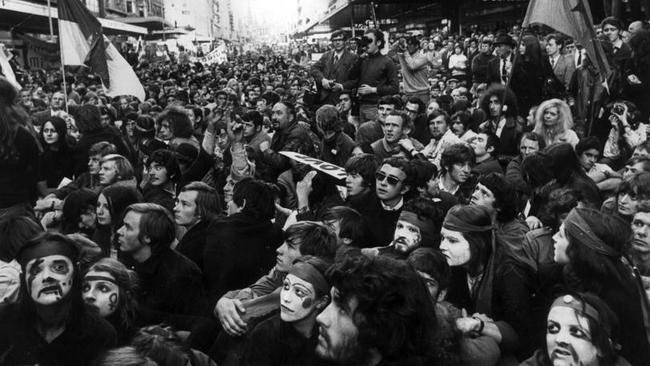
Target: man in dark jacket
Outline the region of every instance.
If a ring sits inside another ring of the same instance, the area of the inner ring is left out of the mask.
[[[205,248],[202,252],[204,279],[210,302],[213,306],[221,296],[228,291],[244,287],[266,274],[274,264],[276,256],[275,250],[283,243],[283,237],[282,230],[271,222],[275,209],[272,189],[265,183],[248,177],[234,185],[232,200],[228,204],[228,216],[218,219],[211,223],[205,232],[203,237],[206,243]]]
[[[299,125],[295,117],[295,108],[290,102],[283,101],[275,104],[272,110],[272,127],[275,131],[270,144],[265,141],[260,144],[261,158],[261,165],[258,170],[261,178],[268,182],[275,182],[280,174],[284,171],[290,168],[290,163],[289,158],[280,154],[281,151],[289,151],[298,152],[310,156],[314,154],[314,143],[310,137],[307,130]]]
[[[471,60],[471,67],[472,73],[473,83],[477,84],[488,83],[487,75],[488,63],[496,57],[492,55],[492,47],[491,42],[488,38],[484,37],[481,42],[479,49],[480,52]]]
[[[176,232],[174,220],[169,212],[160,205],[149,203],[136,203],[126,208],[122,226],[117,232],[119,249],[133,260],[135,264],[132,269],[138,274],[139,282],[139,288],[136,296],[140,307],[144,310],[150,310],[169,314],[192,315],[205,315],[207,308],[199,269],[193,262],[170,247],[175,237]]]
[[[358,61],[357,55],[345,49],[346,41],[346,36],[344,31],[336,31],[331,34],[332,50],[324,53],[321,57],[311,68],[310,73],[316,81],[320,93],[319,98],[319,104],[337,104],[339,95],[342,90],[349,89],[355,86],[356,81],[350,79],[350,72],[353,67]]]
[[[184,227],[188,230],[183,236],[176,247],[176,250],[191,260],[201,269],[205,270],[204,261],[204,252],[206,245],[206,240],[207,230],[214,219],[221,215],[222,210],[218,194],[214,188],[203,182],[196,181],[189,183],[182,188],[177,196],[173,211],[175,223],[180,226]],[[209,262],[208,267],[215,264]]]

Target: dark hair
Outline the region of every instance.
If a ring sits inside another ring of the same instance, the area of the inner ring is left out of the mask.
[[[582,197],[581,193],[579,191],[569,188],[557,188],[550,192],[547,202],[539,209],[538,216],[544,225],[551,228],[556,232],[559,228],[559,217],[564,214],[568,214],[571,210],[577,206]]]
[[[492,157],[496,157],[499,155],[501,144],[499,137],[494,133],[490,131],[486,130],[484,131],[480,131],[479,134],[483,134],[486,135],[486,150],[491,147],[494,149],[489,153]]]
[[[115,145],[111,143],[105,141],[101,141],[94,144],[89,148],[88,155],[91,156],[99,155],[102,157],[108,155],[117,153],[117,149]]]
[[[336,30],[331,34],[330,39],[339,38],[343,38],[345,41],[347,38],[347,34],[345,31],[341,30]]]
[[[169,150],[165,149],[160,149],[153,152],[149,157],[146,162],[146,166],[149,168],[152,163],[155,163],[164,166],[167,171],[167,176],[169,180],[173,182],[177,182],[181,177],[181,173],[179,165],[175,154]]]
[[[455,164],[463,164],[467,162],[473,166],[475,163],[475,155],[472,148],[462,143],[457,143],[459,144],[454,144],[446,148],[441,155],[441,163],[442,173],[444,174],[451,170],[451,167]]]
[[[426,108],[426,107],[424,103],[420,98],[414,97],[410,97],[407,99],[407,103],[416,104],[418,105],[418,114],[420,114],[424,112]]]
[[[300,246],[300,253],[303,255],[313,255],[328,260],[333,260],[338,246],[338,241],[334,232],[328,227],[320,223],[309,221],[302,221],[288,227],[284,234],[286,240],[291,242]]]
[[[261,221],[271,220],[275,214],[274,191],[266,182],[248,177],[243,179],[234,185],[232,201],[240,207],[243,206],[242,213],[249,215]]]
[[[623,194],[629,194],[638,200],[650,200],[650,172],[641,172],[622,182],[619,186],[617,190],[617,197]]]
[[[552,33],[548,35],[544,38],[544,39],[545,42],[549,42],[551,40],[555,40],[556,44],[562,49],[564,48],[564,43],[561,35],[557,33]]]
[[[8,263],[15,259],[18,252],[23,245],[28,241],[44,231],[40,225],[32,219],[26,216],[10,216],[0,220],[0,238],[2,238],[0,248],[0,260]]]
[[[92,366],[157,366],[158,364],[149,358],[142,355],[133,346],[123,346],[125,347],[116,348],[108,350],[103,353],[93,362]]]
[[[374,154],[361,154],[352,157],[346,162],[345,169],[346,173],[351,174],[359,174],[363,179],[364,185],[374,190],[375,184],[375,174],[378,168],[380,167],[378,159]]]
[[[472,122],[470,113],[466,111],[458,111],[453,114],[450,118],[452,126],[456,120],[462,124],[464,128],[465,131],[468,131],[469,127]]]
[[[203,219],[211,220],[221,215],[222,209],[221,200],[216,189],[215,189],[206,183],[199,181],[194,181],[186,184],[179,192],[195,191],[197,192],[197,196],[195,200],[196,208],[195,214]]]
[[[449,114],[443,110],[434,110],[427,118],[427,126],[435,119],[441,116],[443,116],[446,124],[449,128],[451,125],[451,120]]]
[[[45,141],[44,136],[45,124],[49,122],[51,123],[58,135],[58,139],[55,144],[59,150],[66,153],[69,149],[67,138],[68,138],[67,131],[67,125],[66,121],[59,117],[55,116],[52,116],[44,120],[39,136],[42,146],[48,151],[47,145]]]
[[[507,117],[517,117],[518,111],[517,98],[511,89],[499,84],[492,84],[486,91],[479,103],[480,107],[489,118],[490,114],[489,104],[491,97],[496,96],[501,104],[502,101],[502,106],[507,106],[507,110],[503,111],[502,114]]]
[[[332,221],[339,221],[339,230],[338,239],[351,239],[351,246],[360,246],[363,242],[365,233],[363,227],[363,219],[360,213],[354,209],[346,206],[335,206],[328,208],[322,217],[322,221],[325,223]]]
[[[525,139],[530,141],[534,141],[538,143],[538,150],[541,150],[545,148],[545,140],[539,135],[533,132],[526,132],[522,134],[521,134],[518,140],[518,147],[521,146],[521,142]]]
[[[468,265],[468,273],[472,275],[476,275],[480,268],[484,267],[487,263],[492,254],[492,249],[493,230],[469,232],[461,233],[468,242],[471,256]],[[471,206],[462,206],[458,205],[453,208],[458,208],[458,216],[463,217],[464,222],[471,225],[478,226],[488,226],[492,225],[492,219],[487,210],[479,210],[471,209]]]
[[[438,283],[438,287],[440,291],[448,288],[451,278],[451,269],[447,262],[446,258],[439,250],[431,248],[417,248],[408,255],[407,262],[411,267],[417,271],[426,273],[430,276]]]
[[[332,301],[344,309],[352,299],[356,299],[358,305],[352,316],[353,320],[359,331],[357,338],[358,350],[352,357],[359,364],[368,359],[371,349],[380,350],[382,358],[391,364],[407,358],[416,364],[427,364],[432,362],[437,350],[435,339],[437,328],[434,308],[428,292],[418,274],[405,262],[382,256],[371,257],[361,256],[350,256],[339,259],[328,271],[327,275],[331,283],[337,290]]]
[[[316,122],[319,127],[324,131],[330,131],[339,132],[343,130],[345,123],[340,117],[338,110],[334,105],[326,104],[317,109],[315,116]]]
[[[118,306],[115,313],[110,318],[114,317],[119,326],[127,330],[131,330],[135,325],[138,303],[136,297],[136,291],[138,287],[138,276],[136,272],[128,269],[123,263],[111,258],[102,258],[90,266],[86,272],[86,274],[91,271],[106,272],[113,276],[119,289],[119,299]]]
[[[575,152],[579,158],[585,151],[592,149],[596,149],[599,153],[601,150],[601,144],[599,139],[595,136],[589,136],[584,138],[583,138],[577,143],[575,147]]]
[[[404,196],[409,196],[413,195],[415,186],[416,172],[410,162],[404,158],[400,157],[388,157],[390,158],[385,158],[377,168],[377,171],[379,171],[383,165],[388,165],[394,168],[400,169],[406,176],[404,182],[404,186],[408,186],[410,189]]]
[[[187,112],[184,108],[176,106],[169,106],[159,115],[158,115],[156,123],[159,124],[166,119],[169,123],[170,129],[174,137],[189,138],[193,135],[193,127],[191,121]]]
[[[402,105],[402,103],[400,99],[396,97],[389,95],[385,95],[378,100],[377,105],[377,106],[382,105],[393,105],[395,109],[401,109]]]
[[[401,110],[393,110],[387,115],[390,116],[395,116],[400,118],[401,120],[401,128],[404,129],[408,129],[413,130],[414,126],[413,127],[413,122],[408,114]]]
[[[424,160],[416,159],[411,161],[411,166],[415,174],[414,183],[414,188],[427,189],[427,184],[433,177],[437,177],[438,173],[438,170],[435,164],[432,163],[428,160]]]
[[[244,121],[253,122],[254,126],[257,127],[261,126],[263,123],[263,118],[261,114],[257,111],[256,110],[252,110],[245,113],[240,117]]]
[[[603,27],[606,25],[611,25],[615,27],[619,30],[624,30],[621,22],[618,18],[611,16],[604,18],[599,26]]]
[[[547,157],[553,177],[557,180],[558,184],[565,185],[574,174],[581,173],[584,175],[577,156],[571,144],[567,143],[556,143],[546,147],[544,151]]]
[[[124,216],[131,211],[141,214],[139,226],[139,240],[144,243],[144,237],[149,237],[152,253],[156,253],[166,247],[169,247],[176,237],[176,226],[172,214],[162,206],[152,203],[136,203],[128,206],[124,212]]]
[[[641,163],[643,164],[643,171],[646,172],[650,172],[650,156],[636,156],[638,157],[633,157],[629,159],[626,163],[626,165],[635,165]]]
[[[192,350],[184,344],[183,340],[179,337],[175,329],[162,323],[161,325],[154,325],[141,328],[133,338],[132,344],[138,351],[141,354],[152,359],[157,365],[197,365],[198,363]]]
[[[617,364],[618,354],[616,347],[620,336],[620,323],[616,314],[608,304],[597,295],[593,293],[571,292],[560,297],[571,296],[576,300],[583,304],[582,310],[573,310],[576,316],[579,315],[586,318],[591,336],[591,342],[599,352],[598,357],[600,365],[613,365]],[[596,319],[586,313],[586,304],[594,308],[598,314],[598,318]],[[544,349],[541,356],[551,365],[548,355],[548,344],[544,341]]]
[[[518,213],[517,206],[516,192],[513,186],[506,178],[503,174],[492,172],[479,177],[478,182],[479,183],[485,186],[491,191],[495,198],[494,207],[497,213],[496,218],[499,223],[506,223],[515,219]]]
[[[136,123],[136,127],[134,133],[135,137],[138,139],[150,138],[154,138],[155,134],[155,123],[154,119],[150,116],[146,115],[139,115],[135,121]]]
[[[425,247],[438,248],[440,244],[440,232],[444,218],[444,213],[441,207],[434,202],[433,200],[421,197],[417,197],[407,201],[402,208],[402,212],[410,212],[416,215],[420,220],[432,223],[436,227],[432,236],[425,235],[421,231],[421,241],[420,246]]]
[[[85,104],[78,107],[74,116],[76,125],[79,131],[82,135],[86,134],[90,132],[98,130],[102,128],[100,111],[96,105]]]
[[[29,117],[25,110],[18,105],[18,91],[4,76],[0,76],[0,158],[7,159],[14,152],[15,148],[14,144],[17,131],[20,126],[24,126],[28,123]]]
[[[385,38],[383,32],[380,31],[382,30],[372,28],[368,28],[364,33],[365,34],[363,35],[372,33],[375,37],[376,42],[379,48],[380,49],[384,47],[385,43]]]
[[[97,203],[98,193],[95,192],[87,188],[81,188],[81,189],[71,192],[66,198],[64,202],[63,209],[62,232],[66,234],[78,232],[80,228],[79,229],[80,216],[90,209],[94,209]]]
[[[106,198],[108,204],[108,208],[111,216],[111,226],[115,231],[121,227],[126,208],[132,204],[140,202],[141,197],[135,188],[121,185],[112,185],[114,186],[109,186],[102,190],[100,194]]]

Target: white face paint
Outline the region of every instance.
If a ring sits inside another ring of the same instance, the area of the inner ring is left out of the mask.
[[[395,228],[393,243],[395,250],[404,253],[408,253],[412,251],[420,245],[421,240],[421,236],[420,231],[418,227],[408,222],[403,220],[399,220],[396,225],[396,230]]]
[[[546,337],[548,356],[554,366],[594,366],[599,365],[598,354],[598,349],[592,342],[592,338],[590,328],[586,317],[576,314],[575,310],[571,308],[562,306],[557,306],[550,309],[548,316]]]
[[[51,255],[33,259],[28,262],[25,269],[27,288],[31,297],[37,304],[44,305],[50,305],[55,304],[62,300],[71,291],[73,272],[73,265],[70,259],[62,255]]]
[[[315,295],[315,291],[312,284],[289,273],[285,279],[282,287],[280,300],[281,308],[281,319],[285,322],[295,322],[306,318],[313,312],[316,306]]]
[[[461,266],[467,264],[471,258],[471,254],[469,244],[462,233],[442,228],[441,233],[441,240],[440,249],[445,256],[449,265],[452,266]]]
[[[97,309],[101,317],[108,317],[116,311],[119,301],[119,288],[113,275],[104,271],[89,271],[84,278],[82,290],[82,296],[86,304]]]

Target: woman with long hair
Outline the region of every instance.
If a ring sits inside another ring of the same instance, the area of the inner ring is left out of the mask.
[[[137,274],[115,259],[109,258],[104,258],[91,265],[84,275],[82,285],[82,297],[85,303],[113,326],[117,332],[118,338],[118,344],[123,345],[127,344],[135,334],[137,328],[135,324],[137,309],[136,291],[137,287]]]
[[[91,238],[96,226],[96,213],[97,193],[87,188],[82,188],[69,194],[65,200],[63,206],[63,214],[61,222],[61,230],[63,234],[81,233]]]
[[[522,366],[581,365],[602,366],[625,366],[630,364],[620,356],[616,345],[621,330],[616,315],[606,303],[595,295],[590,293],[570,293],[558,297],[554,300],[548,312],[546,323],[546,340],[541,349],[537,350],[533,356],[519,365]]]
[[[563,142],[569,143],[574,147],[579,141],[577,134],[572,130],[573,126],[573,118],[569,107],[567,103],[559,99],[551,99],[545,101],[540,104],[535,115],[535,125],[533,131],[543,137],[547,146],[554,143]]]
[[[18,106],[18,93],[14,86],[5,78],[0,76],[0,172],[0,218],[15,212],[19,215],[26,214],[31,214],[36,188],[36,178],[39,165],[38,160],[40,148],[36,139],[26,127],[29,117],[22,107]]]
[[[140,202],[140,197],[138,192],[132,187],[116,185],[104,189],[98,196],[96,209],[97,225],[92,238],[102,249],[103,254],[107,256],[111,255],[111,248],[114,248],[114,235],[117,229],[122,226],[123,215],[126,208],[131,204]]]
[[[620,335],[621,353],[633,366],[650,365],[650,346],[644,325],[644,312],[642,298],[636,282],[629,270],[622,260],[625,244],[631,236],[631,225],[617,217],[605,214],[593,209],[576,207],[570,212],[557,233],[553,236],[554,246],[554,262],[564,265],[562,281],[569,290],[591,292],[598,296],[616,313],[625,332]]]
[[[39,166],[38,188],[40,196],[46,196],[55,191],[64,178],[73,179],[74,172],[73,155],[67,131],[67,124],[65,120],[59,117],[49,117],[43,124],[39,136],[43,147],[43,151],[39,158],[40,168]]]

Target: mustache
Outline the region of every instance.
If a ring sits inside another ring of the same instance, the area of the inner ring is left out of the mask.
[[[39,297],[44,294],[51,293],[55,293],[57,296],[62,297],[63,295],[63,291],[60,285],[58,284],[54,284],[56,285],[51,285],[43,288],[38,292],[37,296]]]
[[[578,355],[574,347],[570,344],[564,343],[566,344],[562,344],[555,347],[554,348],[552,352],[552,356],[554,356],[558,350],[563,351],[570,353],[571,356],[574,363],[574,364],[578,364],[580,360]]]

